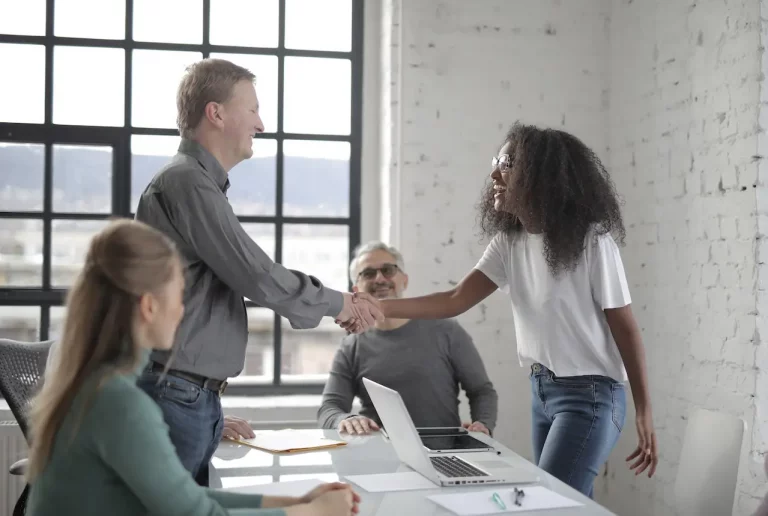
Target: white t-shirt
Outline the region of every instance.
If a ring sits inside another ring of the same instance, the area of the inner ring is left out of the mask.
[[[627,381],[626,371],[602,309],[625,307],[631,300],[623,266],[618,247],[610,234],[596,236],[591,230],[586,237],[586,245],[579,262],[573,270],[560,272],[557,278],[552,275],[545,258],[543,234],[497,234],[490,243],[475,268],[483,273],[510,297],[515,327],[518,355],[522,367],[539,362],[559,376],[604,375],[621,382]]]

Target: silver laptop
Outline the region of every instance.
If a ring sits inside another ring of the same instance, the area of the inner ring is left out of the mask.
[[[494,453],[484,452],[472,453],[469,459],[461,455],[448,453],[430,453],[422,443],[414,424],[399,393],[363,377],[363,382],[399,459],[408,466],[439,486],[459,486],[485,484],[519,484],[536,482],[541,479],[535,472],[513,466]]]

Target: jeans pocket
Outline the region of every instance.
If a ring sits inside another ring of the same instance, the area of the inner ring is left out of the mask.
[[[612,403],[612,419],[619,432],[622,432],[626,417],[626,392],[624,384],[616,382],[611,385]]]
[[[162,393],[160,397],[183,405],[193,405],[200,399],[201,393],[201,388],[190,383],[182,382],[178,382],[170,378],[166,378],[163,387]]]
[[[163,390],[164,383],[160,381],[159,375],[155,373],[148,373],[146,372],[139,376],[136,383],[136,385],[149,394],[154,393],[159,393]]]
[[[594,386],[594,382],[588,377],[582,376],[559,377],[552,374],[549,380],[554,384],[564,387],[582,389],[592,389]]]

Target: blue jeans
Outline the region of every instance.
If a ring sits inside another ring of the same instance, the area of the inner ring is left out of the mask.
[[[164,419],[169,428],[170,438],[182,463],[200,486],[208,486],[209,462],[221,440],[223,429],[223,415],[218,392],[203,388],[184,379],[167,374],[161,383],[158,383],[161,374],[145,370],[136,383],[155,401],[163,412]]]
[[[591,498],[593,494],[594,480],[617,442],[625,421],[626,403],[625,385],[605,376],[589,376],[559,377],[541,364],[533,364],[531,373],[532,399],[532,433],[535,464],[558,479]]]

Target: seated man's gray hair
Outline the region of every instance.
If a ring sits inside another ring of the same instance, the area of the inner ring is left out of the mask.
[[[358,264],[362,256],[377,250],[383,250],[390,254],[395,258],[396,264],[401,271],[404,272],[404,261],[400,252],[394,247],[388,245],[380,241],[370,241],[370,242],[357,246],[353,253],[353,257],[350,263],[349,270],[350,277],[352,284],[356,283],[359,272],[358,270]]]

